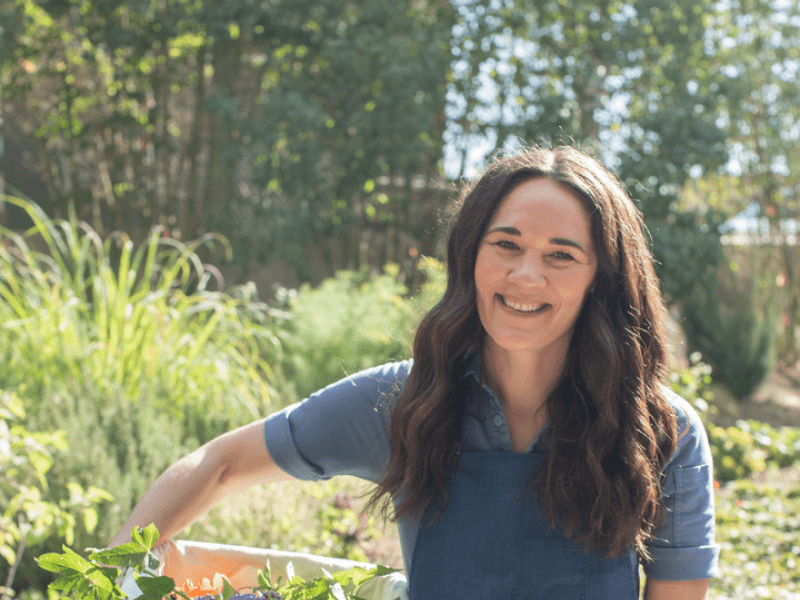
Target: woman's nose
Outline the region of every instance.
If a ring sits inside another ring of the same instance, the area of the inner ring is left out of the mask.
[[[508,276],[509,281],[522,286],[531,287],[540,287],[546,285],[546,279],[544,273],[544,266],[536,257],[526,255],[519,258],[518,262],[514,266]]]

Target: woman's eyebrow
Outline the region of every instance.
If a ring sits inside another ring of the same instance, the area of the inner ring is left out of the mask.
[[[586,253],[586,250],[578,242],[568,238],[555,237],[548,240],[552,244],[574,247]],[[487,233],[487,235],[492,233],[499,232],[515,236],[520,236],[523,234],[516,227],[510,226],[500,226],[490,229]]]
[[[492,233],[497,232],[505,233],[510,235],[521,236],[521,232],[516,227],[510,226],[499,226],[493,228],[487,232],[487,235]]]
[[[586,250],[577,242],[573,240],[566,238],[560,238],[550,238],[549,242],[558,245],[563,245],[577,248],[586,254]]]

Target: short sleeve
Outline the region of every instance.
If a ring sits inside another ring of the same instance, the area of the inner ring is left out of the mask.
[[[647,577],[658,580],[679,581],[706,579],[719,576],[719,547],[715,542],[715,522],[713,476],[713,463],[707,436],[701,420],[691,405],[681,398],[670,393],[669,400],[676,412],[679,439],[675,452],[665,467],[662,482],[662,498],[665,508],[663,525],[650,542],[649,549],[652,560],[644,565]]]
[[[299,479],[309,480],[326,479],[338,475],[352,475],[371,481],[378,481],[383,475],[389,458],[388,427],[395,402],[413,362],[409,360],[369,369],[343,379],[313,394],[304,400],[268,417],[264,426],[265,441],[271,457],[282,470]]]

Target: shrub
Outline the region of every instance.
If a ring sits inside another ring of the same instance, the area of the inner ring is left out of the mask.
[[[236,424],[240,424],[267,411],[275,391],[270,385],[273,374],[270,365],[280,354],[280,345],[273,331],[270,309],[257,301],[254,286],[242,286],[225,293],[212,291],[213,269],[202,265],[195,251],[202,245],[225,241],[212,236],[186,245],[164,236],[160,229],[154,229],[148,240],[138,248],[121,232],[103,241],[85,224],[72,221],[50,221],[34,204],[14,201],[26,210],[36,225],[22,236],[2,229],[3,244],[0,248],[0,359],[5,368],[0,373],[0,387],[26,389],[23,398],[34,417],[46,409],[38,399],[52,396],[47,391],[56,381],[75,388],[89,381],[99,409],[103,407],[103,390],[115,396],[119,391],[128,402],[148,402],[182,424],[186,433],[202,441]],[[35,252],[28,242],[37,235],[47,250]]]
[[[710,366],[703,362],[700,353],[694,352],[689,357],[689,365],[679,369],[672,369],[669,374],[668,383],[674,392],[692,404],[697,411],[704,423],[708,424],[710,418],[716,413],[716,409],[711,403],[713,399],[713,393],[709,390],[712,383]]]
[[[0,396],[0,580],[12,585],[16,580],[26,586],[37,579],[31,570],[32,558],[50,539],[71,544],[82,541],[79,531],[93,533],[99,522],[97,508],[100,503],[109,501],[113,498],[108,492],[92,485],[85,488],[74,481],[56,487],[47,479],[53,465],[62,460],[67,450],[65,431],[31,432],[24,424],[26,416],[22,402],[13,392],[3,391]]]
[[[690,355],[690,366],[670,372],[670,384],[673,390],[694,405],[706,427],[714,463],[715,478],[720,481],[735,481],[763,471],[770,467],[779,468],[800,465],[800,428],[786,426],[777,428],[755,420],[738,420],[734,426],[725,428],[715,425],[713,421],[715,410],[712,393],[709,388],[712,383],[710,367],[701,361],[699,353]]]
[[[443,266],[433,259],[424,259],[420,264],[426,275],[426,282],[414,297],[409,298],[409,289],[398,280],[399,270],[396,265],[388,265],[380,275],[370,276],[367,272],[343,271],[324,281],[316,289],[304,284],[299,290],[279,289],[278,298],[286,311],[286,319],[282,324],[287,333],[284,343],[283,379],[295,386],[297,397],[303,397],[353,372],[390,361],[408,358],[411,353],[412,336],[419,318],[443,293]]]
[[[740,399],[753,392],[769,373],[775,359],[775,347],[774,340],[777,321],[769,302],[764,310],[759,309],[755,282],[750,282],[744,290],[741,283],[734,284],[732,273],[697,287],[694,293],[682,300],[683,327],[690,350],[701,354],[704,360],[712,366],[714,381],[724,386],[736,397]]]
[[[195,250],[217,238],[185,244],[166,237],[158,229],[138,248],[122,233],[103,241],[89,227],[76,221],[49,221],[37,206],[14,200],[29,213],[35,227],[21,234],[1,229],[0,266],[0,389],[15,389],[25,416],[25,427],[42,435],[57,428],[69,451],[62,454],[43,480],[57,502],[70,502],[74,491],[95,485],[114,490],[115,500],[98,508],[98,522],[90,527],[78,523],[70,530],[80,545],[104,546],[154,479],[171,463],[192,448],[227,430],[270,412],[277,379],[269,364],[280,361],[280,345],[270,309],[258,301],[253,286],[241,286],[224,293],[212,290],[213,269],[201,264]],[[48,550],[59,550],[66,532],[59,530],[41,542]],[[41,576],[26,554],[18,573]]]
[[[747,477],[753,473],[763,472],[770,466],[777,468],[789,467],[800,463],[800,429],[793,427],[774,428],[767,424],[752,420],[748,421],[740,420],[733,426],[726,428],[711,426],[708,430],[716,477],[719,481],[732,481]]]
[[[48,390],[44,405],[48,410],[42,415],[43,421],[63,431],[69,451],[49,473],[48,482],[53,489],[61,489],[74,483],[83,486],[98,485],[113,491],[114,499],[98,508],[99,525],[81,541],[83,545],[102,547],[106,545],[125,520],[133,507],[159,475],[171,464],[198,446],[200,441],[184,432],[183,421],[193,419],[201,421],[202,413],[179,421],[145,399],[131,400],[121,388],[99,390],[87,384],[75,388],[53,384]],[[187,407],[186,412],[193,413],[191,408]]]

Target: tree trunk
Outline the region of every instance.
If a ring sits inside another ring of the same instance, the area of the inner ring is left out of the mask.
[[[234,177],[234,163],[226,156],[231,146],[231,137],[228,123],[218,115],[206,109],[209,127],[209,152],[207,182],[202,204],[202,214],[197,215],[199,226],[198,235],[210,231],[219,231],[227,225],[225,215],[228,204],[233,201]],[[214,92],[222,97],[234,96],[233,91],[238,74],[239,52],[238,40],[216,40],[212,49],[212,61],[213,69],[212,88]],[[221,231],[229,235],[230,231]]]

